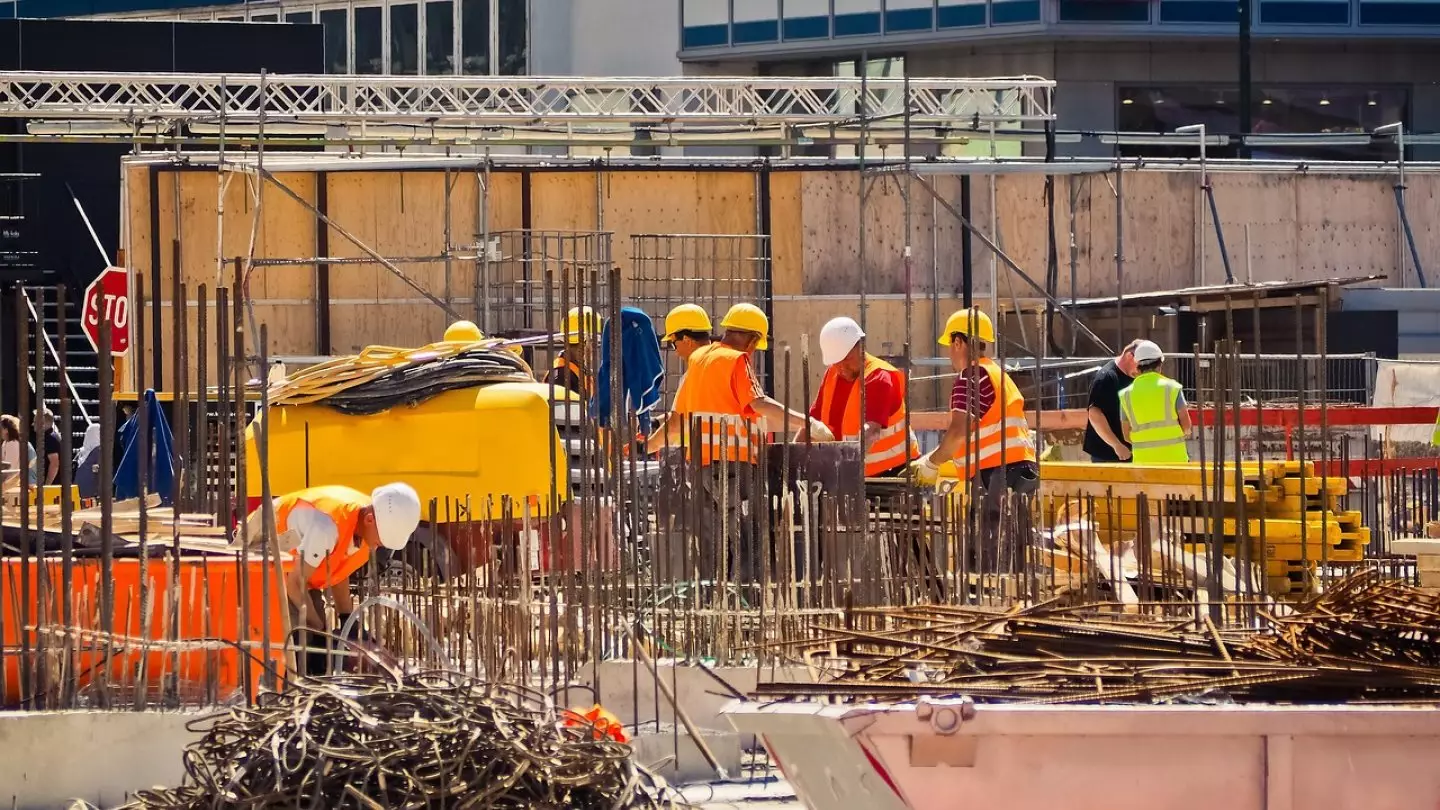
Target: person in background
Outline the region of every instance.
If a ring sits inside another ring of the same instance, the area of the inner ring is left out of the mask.
[[[1192,423],[1181,384],[1159,373],[1165,357],[1158,344],[1142,339],[1134,344],[1133,353],[1138,372],[1132,384],[1120,394],[1120,403],[1124,420],[1123,432],[1133,451],[1133,462],[1139,464],[1183,464],[1189,461],[1186,441],[1192,429]]]
[[[0,417],[0,465],[6,475],[18,472],[20,468],[21,448],[20,423],[16,417],[8,414]],[[32,486],[38,483],[38,469],[39,461],[33,446],[26,442],[27,456],[29,463],[29,482]]]
[[[60,434],[55,424],[54,414],[46,407],[37,412],[36,417],[42,427],[42,451],[40,473],[40,479],[44,485],[53,485],[58,483],[60,479],[62,442]]]
[[[558,330],[565,336],[566,347],[556,358],[551,369],[546,376],[544,382],[573,392],[586,402],[593,395],[594,381],[586,360],[589,341],[600,334],[600,321],[594,310],[588,307],[571,308]]]
[[[1126,346],[1118,356],[1103,366],[1092,381],[1087,408],[1087,425],[1083,441],[1083,449],[1094,463],[1114,463],[1129,462],[1133,451],[1122,435],[1120,395],[1131,383],[1137,372],[1134,352],[1138,339]]]

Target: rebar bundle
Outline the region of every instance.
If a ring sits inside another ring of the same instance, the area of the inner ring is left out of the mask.
[[[911,699],[923,695],[964,695],[990,703],[1139,703],[1184,700],[1291,703],[1440,702],[1440,598],[1370,572],[1360,572],[1284,617],[1262,612],[1265,626],[1221,631],[1206,615],[1182,622],[1103,612],[1102,606],[1058,607],[1052,603],[1001,613],[973,608],[934,605],[853,610],[838,624],[818,628],[838,670],[820,683],[763,683],[756,691],[761,699],[800,697]]]
[[[398,678],[385,675],[349,675],[298,681],[281,693],[267,695],[253,708],[237,707],[211,721],[202,738],[187,749],[184,758],[187,777],[179,788],[141,791],[127,808],[361,808],[368,810],[399,808],[654,808],[672,806],[657,794],[648,776],[633,763],[628,745],[597,737],[589,727],[559,727],[553,712],[542,710],[539,696],[516,687],[485,684],[455,674],[432,672]]]

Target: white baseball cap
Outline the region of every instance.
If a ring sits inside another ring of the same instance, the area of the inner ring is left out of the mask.
[[[1135,359],[1138,363],[1148,363],[1158,361],[1163,361],[1164,355],[1160,347],[1152,341],[1146,340],[1140,340],[1136,344],[1133,352]]]
[[[846,357],[865,335],[856,321],[844,316],[830,319],[822,328],[819,337],[822,361],[827,366],[834,365]]]
[[[418,526],[421,515],[421,505],[417,492],[407,484],[398,482],[377,487],[371,494],[376,526],[381,545],[388,549],[395,550],[403,549]]]

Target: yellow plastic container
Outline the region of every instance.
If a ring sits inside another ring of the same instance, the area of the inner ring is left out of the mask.
[[[374,415],[348,415],[321,404],[272,407],[269,435],[270,488],[274,496],[317,485],[344,485],[366,492],[382,484],[401,481],[417,489],[428,521],[431,499],[439,499],[437,520],[446,522],[445,498],[452,499],[451,515],[469,499],[476,520],[487,520],[487,500],[493,501],[494,517],[499,517],[503,497],[512,498],[516,516],[524,513],[524,501],[531,501],[530,515],[548,515],[552,483],[561,501],[569,497],[567,455],[550,423],[548,386],[538,383],[509,382],[442,393],[413,406],[400,406]],[[259,499],[261,491],[254,422],[246,432],[246,485],[248,498]],[[556,468],[551,471],[552,445]]]

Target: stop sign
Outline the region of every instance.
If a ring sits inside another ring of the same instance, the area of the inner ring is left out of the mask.
[[[111,351],[114,356],[124,355],[129,349],[128,272],[125,268],[107,267],[86,289],[82,317],[82,329],[94,348],[99,352],[99,338],[102,325],[108,325],[111,331]]]

